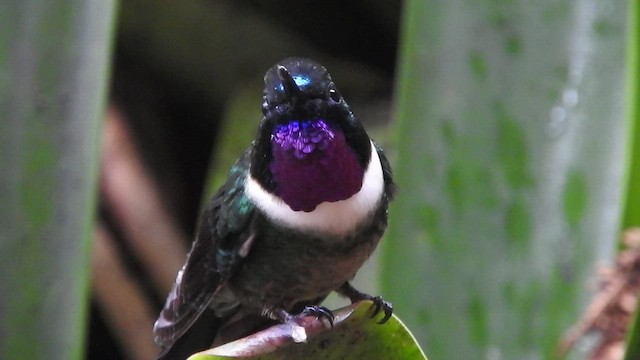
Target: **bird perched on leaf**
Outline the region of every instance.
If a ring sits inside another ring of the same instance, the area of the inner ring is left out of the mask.
[[[302,316],[317,316],[332,322],[333,313],[319,305],[332,290],[354,302],[367,299],[375,301],[376,313],[384,311],[383,323],[392,315],[391,304],[377,297],[358,292],[349,282],[375,248],[387,225],[387,208],[394,191],[391,169],[381,149],[371,139],[342,96],[324,66],[307,59],[289,57],[266,72],[262,107],[263,115],[255,140],[230,170],[228,178],[203,211],[195,241],[154,328],[155,341],[162,347],[160,359],[182,359],[215,343],[224,343],[247,335],[276,322],[286,323]]]

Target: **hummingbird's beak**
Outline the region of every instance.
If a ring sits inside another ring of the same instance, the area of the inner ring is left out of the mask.
[[[278,65],[277,68],[277,72],[278,76],[282,83],[286,96],[287,101],[294,105],[295,105],[299,98],[300,98],[301,92],[298,86],[288,71],[284,66]]]

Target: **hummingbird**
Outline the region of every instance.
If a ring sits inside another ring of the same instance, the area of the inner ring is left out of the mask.
[[[356,289],[349,283],[376,247],[386,228],[388,207],[395,190],[390,165],[381,148],[371,140],[362,124],[354,114],[325,68],[312,60],[301,58],[286,58],[270,68],[265,75],[261,118],[256,138],[231,168],[226,181],[204,208],[192,247],[154,326],[154,339],[162,348],[159,359],[183,359],[198,351],[245,336],[276,323],[287,323],[303,316],[317,316],[333,324],[333,313],[319,304],[333,291],[351,301],[372,300],[375,306],[374,316],[382,311],[385,315],[379,323],[387,321],[392,313],[392,305],[378,296],[368,295]]]

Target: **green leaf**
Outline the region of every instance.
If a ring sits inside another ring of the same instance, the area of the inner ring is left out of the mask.
[[[630,150],[628,153],[628,177],[626,203],[624,223],[624,227],[636,227],[640,226],[640,185],[640,145],[640,101],[637,99],[640,94],[640,37],[639,33],[640,29],[640,6],[637,0],[629,1],[628,21],[629,21],[628,29],[627,64],[627,99],[626,106],[629,130],[627,134],[630,145]]]
[[[399,319],[393,315],[385,324],[379,324],[371,316],[374,304],[370,301],[363,301],[334,311],[334,328],[330,328],[321,320],[311,317],[306,317],[300,320],[297,327],[290,324],[280,324],[247,337],[191,356],[188,360],[208,360],[249,357],[255,360],[288,359],[359,359],[384,360],[382,359],[426,360],[426,357],[411,334]],[[307,342],[298,344],[292,339],[302,332],[306,332]]]
[[[627,67],[627,115],[630,130],[628,133],[631,151],[628,153],[629,177],[627,185],[627,190],[624,227],[640,226],[640,187],[637,185],[640,181],[640,103],[638,97],[640,93],[640,1],[634,0],[629,2],[628,18]],[[638,302],[632,322],[628,327],[627,342],[627,347],[624,360],[632,360],[640,358],[640,302]]]
[[[406,4],[396,103],[397,157],[393,163],[400,192],[390,211],[390,223],[380,260],[383,293],[425,347],[429,356],[436,359],[518,358],[551,358],[559,336],[574,322],[588,298],[597,264],[611,261],[619,229],[628,127],[624,118],[626,2],[570,1],[432,1],[409,0]]]
[[[0,33],[0,170],[0,311],[0,358],[27,359],[51,358],[78,359],[82,357],[88,286],[88,266],[97,173],[98,138],[105,100],[114,7],[114,1],[90,0],[65,0],[52,2],[44,0],[11,0],[0,3],[0,22],[4,30]]]

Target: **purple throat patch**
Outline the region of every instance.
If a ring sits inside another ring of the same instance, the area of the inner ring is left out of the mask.
[[[301,159],[316,150],[326,150],[329,144],[335,137],[334,133],[322,119],[311,121],[293,121],[284,125],[277,125],[271,140],[283,150],[292,152],[296,158]]]
[[[276,126],[271,139],[273,160],[269,167],[276,186],[275,193],[295,211],[313,211],[321,202],[333,202],[349,198],[361,189],[363,178],[363,170],[354,152],[347,144],[343,133],[339,130],[334,130],[322,119],[303,121],[292,121],[286,124]]]

